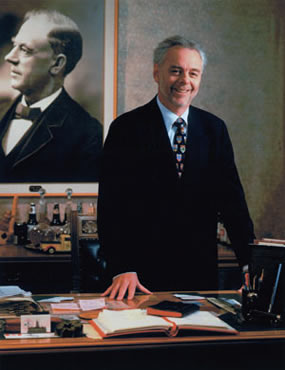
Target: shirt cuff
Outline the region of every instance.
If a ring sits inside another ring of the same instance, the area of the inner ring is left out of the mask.
[[[123,272],[125,273],[121,273],[116,275],[112,278],[113,280],[118,277],[127,273],[131,273],[136,274],[136,272]]]

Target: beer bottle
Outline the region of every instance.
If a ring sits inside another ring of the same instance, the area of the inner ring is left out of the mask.
[[[45,189],[41,188],[39,190],[40,195],[39,208],[39,221],[38,225],[34,226],[30,232],[29,235],[30,240],[33,245],[37,247],[40,247],[40,243],[43,241],[50,241],[55,240],[55,233],[52,227],[49,226],[49,221],[46,214],[46,206],[45,193],[46,193]]]
[[[36,225],[38,224],[36,214],[36,208],[35,203],[30,203],[30,207],[29,216],[28,218],[27,225]]]
[[[30,235],[31,231],[35,228],[35,226],[39,224],[38,223],[36,215],[36,208],[35,203],[30,203],[30,207],[29,214],[27,222],[27,242],[29,245],[30,241]]]
[[[71,232],[71,221],[72,203],[71,197],[72,195],[72,190],[71,188],[67,188],[66,191],[67,198],[65,208],[65,216],[63,224],[64,225],[63,229],[65,234],[70,234]]]
[[[51,226],[60,226],[61,224],[60,218],[59,205],[60,204],[56,203],[55,202],[53,210],[53,214],[52,219],[50,223]]]

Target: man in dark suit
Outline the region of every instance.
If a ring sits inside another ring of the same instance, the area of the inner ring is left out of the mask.
[[[11,86],[21,92],[0,122],[0,181],[2,182],[93,181],[98,181],[98,165],[102,144],[102,126],[96,119],[92,117],[76,102],[68,95],[63,86],[65,78],[74,68],[82,56],[82,37],[76,24],[69,18],[57,11],[28,11],[18,33],[13,39],[13,49],[6,55],[5,60],[11,64]]]
[[[200,46],[177,35],[161,42],[155,50],[153,75],[158,87],[158,95],[147,104],[120,116],[111,125],[103,150],[102,170],[99,187],[98,222],[100,243],[107,262],[112,283],[102,295],[108,295],[112,298],[122,299],[127,292],[129,299],[133,298],[136,288],[147,294],[152,290],[180,290],[217,289],[217,215],[220,211],[241,267],[247,266],[249,258],[248,243],[254,238],[253,227],[236,167],[231,143],[226,126],[222,120],[212,114],[191,105],[193,99],[198,93],[206,57]]]

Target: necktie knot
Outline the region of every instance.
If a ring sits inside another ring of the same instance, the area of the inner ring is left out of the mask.
[[[176,121],[175,120],[174,124],[176,127],[180,127],[185,126],[185,124],[184,120],[180,117],[178,117]]]
[[[37,119],[40,115],[41,113],[41,109],[39,108],[31,108],[20,103],[16,106],[15,117],[17,119],[24,119],[33,121]]]

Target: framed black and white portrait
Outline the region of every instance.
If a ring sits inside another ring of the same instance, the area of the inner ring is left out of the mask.
[[[81,148],[86,148],[90,144],[87,138],[81,137],[81,133],[85,127],[84,116],[79,114],[76,120],[76,132],[69,131],[61,135],[58,144],[55,155],[50,157],[46,148],[46,142],[51,143],[55,136],[57,120],[53,118],[49,120],[49,131],[41,133],[46,141],[35,150],[37,142],[26,138],[27,132],[21,135],[21,147],[17,141],[11,148],[7,145],[8,131],[8,118],[7,113],[21,93],[11,83],[11,77],[20,78],[22,71],[17,65],[17,54],[13,55],[13,48],[20,48],[22,40],[20,32],[26,14],[31,11],[54,10],[72,19],[78,27],[83,41],[82,56],[72,71],[65,76],[63,88],[66,94],[75,102],[74,106],[67,101],[62,100],[53,117],[60,116],[61,109],[70,109],[69,114],[74,117],[77,104],[90,116],[95,119],[101,124],[102,132],[102,141],[97,145],[102,146],[110,123],[114,119],[115,103],[115,74],[116,14],[117,0],[29,0],[23,1],[19,0],[7,1],[1,1],[0,30],[0,76],[1,80],[0,99],[0,144],[1,148],[0,163],[0,193],[12,193],[27,192],[30,185],[39,184],[47,188],[49,192],[63,192],[66,187],[72,187],[75,192],[96,192],[98,184],[98,177],[93,165],[89,165],[83,162],[75,167]],[[68,142],[73,140],[77,143],[67,155],[66,166],[59,167],[63,150]],[[6,176],[7,163],[12,163],[23,169],[19,176]],[[30,160],[33,156],[35,168],[29,176],[30,168],[23,165],[26,159]],[[38,36],[36,26],[34,32],[30,31],[31,39]],[[64,117],[58,125],[59,129],[65,124]],[[33,130],[37,132],[41,129],[33,123]],[[88,152],[85,156],[87,162],[89,157]],[[49,174],[41,177],[41,172]],[[42,163],[40,155],[45,159]],[[35,167],[41,163],[40,169]],[[5,164],[1,168],[1,161]],[[14,138],[10,132],[10,137]],[[68,166],[68,171],[64,172]]]

